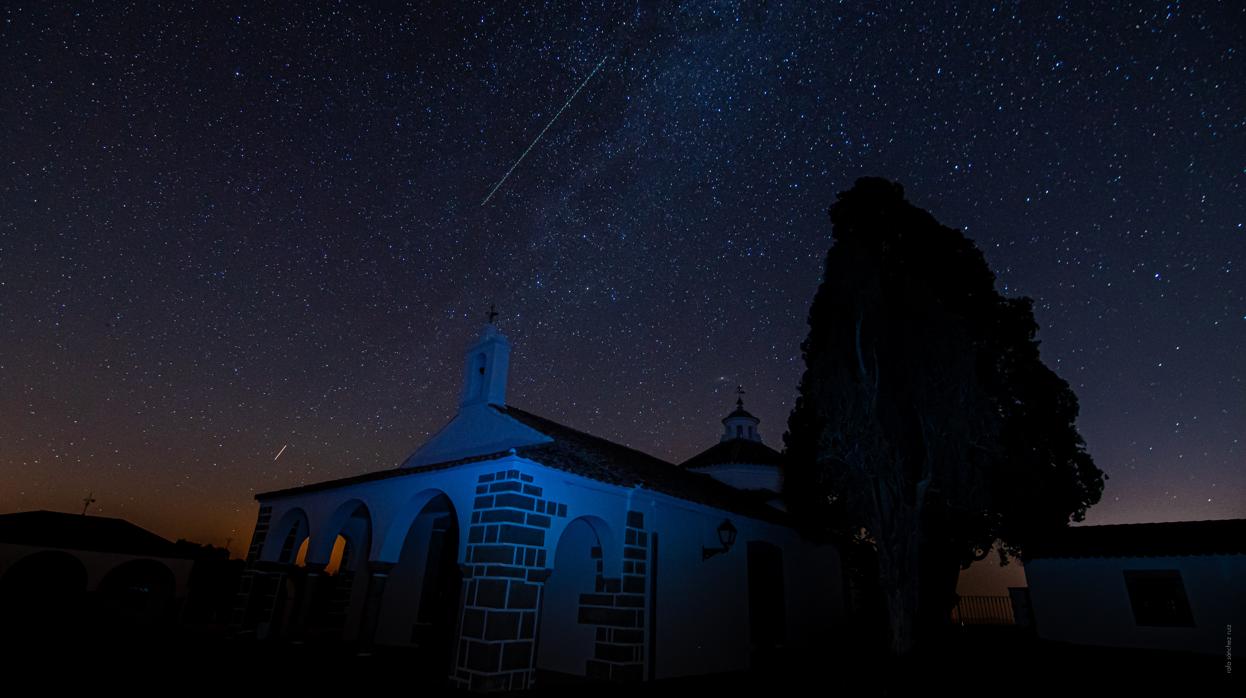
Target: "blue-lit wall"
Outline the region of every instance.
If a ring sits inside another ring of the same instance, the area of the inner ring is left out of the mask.
[[[646,490],[610,485],[514,456],[429,472],[419,472],[265,500],[273,526],[259,543],[259,560],[278,562],[289,529],[310,531],[309,563],[327,562],[332,542],[343,526],[342,510],[364,505],[368,514],[369,561],[384,568],[388,580],[375,635],[378,644],[405,644],[410,604],[418,603],[421,559],[430,502],[447,500],[458,529],[457,557],[464,580],[451,676],[462,687],[483,690],[521,688],[532,685],[541,669],[624,681],[739,670],[751,662],[748,541],[767,541],[781,550],[785,646],[821,643],[833,633],[842,607],[839,559],[834,548],[805,542],[794,530]],[[702,549],[719,547],[718,528],[726,519],[738,530],[733,548],[704,560]]]

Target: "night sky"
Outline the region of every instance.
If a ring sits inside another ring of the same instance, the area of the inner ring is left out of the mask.
[[[715,443],[739,383],[768,443],[778,448],[803,367],[798,350],[831,235],[827,206],[860,175],[902,182],[911,201],[977,240],[1006,294],[1035,297],[1044,360],[1072,385],[1081,402],[1080,430],[1109,481],[1089,523],[1220,518],[1246,515],[1246,73],[1246,5],[1239,3],[1073,3],[900,3],[676,3],[588,5],[483,2],[413,3],[404,8],[206,3],[5,3],[0,49],[0,510],[78,510],[93,491],[95,514],[124,517],[164,535],[244,549],[255,519],[254,493],[394,467],[455,412],[462,355],[493,301],[514,347],[510,403],[677,462]],[[602,65],[489,202],[481,201],[602,59]]]

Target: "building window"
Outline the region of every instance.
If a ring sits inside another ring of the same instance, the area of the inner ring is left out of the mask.
[[[1136,623],[1140,626],[1180,627],[1194,627],[1194,622],[1182,578],[1178,570],[1126,570],[1124,577]]]

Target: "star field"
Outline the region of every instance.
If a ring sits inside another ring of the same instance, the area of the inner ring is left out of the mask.
[[[970,3],[951,9],[927,3],[417,3],[386,9],[346,3],[276,7],[238,3],[6,4],[0,40],[0,510],[76,510],[93,490],[95,513],[128,518],[162,534],[243,549],[255,518],[253,493],[393,467],[455,412],[462,354],[494,301],[513,344],[510,403],[669,459],[682,460],[713,444],[740,383],[768,444],[779,448],[802,368],[799,346],[831,233],[826,208],[861,175],[899,180],[912,201],[977,240],[1006,294],[1035,297],[1044,360],[1072,385],[1081,402],[1080,430],[1109,481],[1089,523],[1242,517],[1246,508],[1246,45],[1246,7],[1238,3]],[[603,57],[606,61],[489,202],[481,201]]]

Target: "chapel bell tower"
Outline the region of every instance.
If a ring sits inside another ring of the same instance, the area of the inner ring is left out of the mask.
[[[464,357],[464,376],[460,407],[491,404],[505,407],[505,401],[510,349],[510,344],[506,337],[499,332],[494,322],[497,316],[495,309],[491,305],[487,322],[482,329],[481,335],[477,341],[466,350]]]

